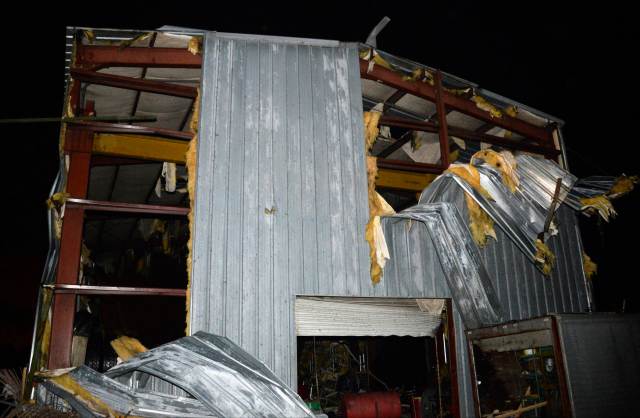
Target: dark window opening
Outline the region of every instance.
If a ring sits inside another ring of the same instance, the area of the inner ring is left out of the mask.
[[[530,347],[522,349],[511,349],[506,344],[502,347],[494,347],[482,349],[479,344],[472,344],[476,377],[476,383],[482,416],[500,411],[496,415],[504,414],[510,411],[524,410],[518,415],[522,417],[562,417],[562,409],[561,394],[553,348],[549,346]]]
[[[165,296],[156,294],[144,294],[150,289],[187,289],[186,261],[189,232],[186,218],[174,216],[127,214],[87,211],[84,224],[80,274],[79,284],[94,287],[77,296],[72,353],[72,366],[84,364],[102,373],[116,364],[117,356],[110,343],[114,339],[125,336],[136,338],[147,348],[152,348],[184,336],[186,327],[185,300],[183,296]],[[142,293],[133,295],[117,293],[122,290],[129,292],[134,290]],[[95,294],[96,288],[113,294]],[[112,286],[120,289],[112,291]]]

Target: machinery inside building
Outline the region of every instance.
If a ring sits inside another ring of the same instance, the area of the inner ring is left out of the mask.
[[[395,416],[391,405],[400,403],[402,416],[411,416],[412,411],[419,407],[423,417],[450,416],[450,378],[447,360],[435,337],[407,337],[390,336],[386,337],[298,337],[298,393],[312,405],[319,404],[327,415],[337,417],[362,409],[363,405],[352,400],[362,399],[364,403],[372,396],[389,416]]]

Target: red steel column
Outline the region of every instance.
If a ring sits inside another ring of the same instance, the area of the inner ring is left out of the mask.
[[[445,170],[449,167],[449,156],[450,152],[449,148],[448,129],[446,118],[447,114],[443,98],[442,74],[440,70],[437,70],[435,74],[436,104],[436,108],[439,132],[441,160],[442,169]]]
[[[55,294],[52,309],[51,335],[48,368],[52,369],[70,367],[71,349],[75,311],[76,294]],[[60,249],[56,279],[56,284],[77,284],[79,275],[80,257],[81,252],[84,211],[83,207],[69,207],[65,209],[61,232]],[[70,161],[66,190],[72,198],[86,198],[88,185],[93,134],[91,130],[67,126],[64,149],[69,157]]]

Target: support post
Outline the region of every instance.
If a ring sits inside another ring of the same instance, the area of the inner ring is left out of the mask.
[[[65,209],[60,242],[60,250],[56,278],[56,285],[78,284],[84,215],[84,207],[70,207]],[[53,301],[51,321],[51,337],[48,364],[49,369],[65,368],[70,366],[76,296],[72,294],[56,294]],[[92,147],[92,131],[85,129],[78,129],[68,125],[65,140],[65,150],[70,160],[66,191],[72,196],[78,198],[85,198],[87,193]]]
[[[449,167],[449,141],[448,128],[446,118],[447,115],[446,108],[443,98],[442,73],[438,69],[435,74],[436,103],[436,107],[438,124],[438,128],[440,147],[441,161],[442,169],[445,170]]]

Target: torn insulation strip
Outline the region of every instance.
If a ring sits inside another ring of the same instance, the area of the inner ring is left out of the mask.
[[[477,95],[475,95],[470,98],[476,105],[480,109],[489,112],[491,118],[503,118],[503,112],[495,106],[482,97]]]
[[[633,190],[635,185],[639,182],[638,176],[629,176],[623,175],[618,177],[613,185],[607,194],[608,197],[612,199],[620,197],[627,194]]]
[[[194,55],[196,55],[201,54],[202,48],[203,40],[202,36],[192,36],[189,40],[188,47],[188,51]]]
[[[138,339],[131,337],[125,336],[121,336],[111,341],[110,344],[118,356],[121,360],[125,361],[134,356],[140,353],[148,351],[148,350]]]
[[[535,260],[540,267],[543,274],[549,276],[552,270],[555,263],[555,256],[553,253],[545,243],[539,239],[535,241],[536,251]]]
[[[374,284],[379,283],[381,278],[386,261],[390,258],[388,249],[382,229],[380,221],[380,216],[396,214],[392,207],[375,191],[376,178],[378,173],[377,164],[377,158],[369,155],[370,150],[378,135],[379,131],[378,124],[381,114],[381,104],[375,106],[373,111],[364,113],[365,137],[365,146],[367,158],[368,201],[369,205],[369,220],[366,226],[365,233],[365,238],[369,244],[371,268],[370,266],[371,279]]]
[[[115,417],[122,416],[118,414],[112,409],[102,400],[95,396],[86,389],[69,374],[74,368],[61,369],[46,373],[37,373],[40,378],[46,378],[50,385],[56,387],[73,396],[76,401],[82,403],[89,410],[98,414],[97,416]]]
[[[465,200],[467,205],[469,216],[469,226],[473,239],[479,247],[484,247],[487,242],[487,238],[490,237],[497,239],[494,227],[494,222],[488,215],[469,194],[465,192]],[[488,200],[492,200],[490,194],[480,185],[480,175],[477,169],[473,166],[469,164],[453,164],[444,172],[449,172],[461,178]]]
[[[512,153],[505,151],[499,153],[491,149],[487,149],[475,153],[471,158],[471,164],[476,165],[481,160],[493,167],[500,173],[504,184],[513,193],[515,193],[519,185],[519,180],[516,169],[517,167],[517,163]]]
[[[187,243],[187,277],[186,302],[186,335],[190,335],[190,325],[191,281],[193,253],[194,214],[195,198],[196,171],[198,138],[198,127],[200,108],[200,90],[198,87],[196,100],[194,100],[190,127],[193,137],[190,141],[185,156],[185,164],[188,176],[187,181],[187,191],[189,198],[189,204],[190,210],[188,214],[189,234],[189,239]]]
[[[583,252],[583,266],[585,275],[587,279],[591,280],[597,273],[597,265],[587,254]]]
[[[370,270],[372,283],[376,284],[380,281],[386,261],[390,258],[389,252],[380,222],[380,217],[396,214],[393,208],[375,191],[375,185],[377,174],[377,166],[375,157],[367,156],[368,197],[370,213],[369,221],[366,226],[365,236],[370,248],[370,254],[371,266]]]
[[[608,198],[604,195],[597,196],[585,198],[580,199],[581,207],[582,210],[589,214],[595,212],[597,212],[604,221],[608,222],[610,218],[614,218],[617,214],[612,204]]]

